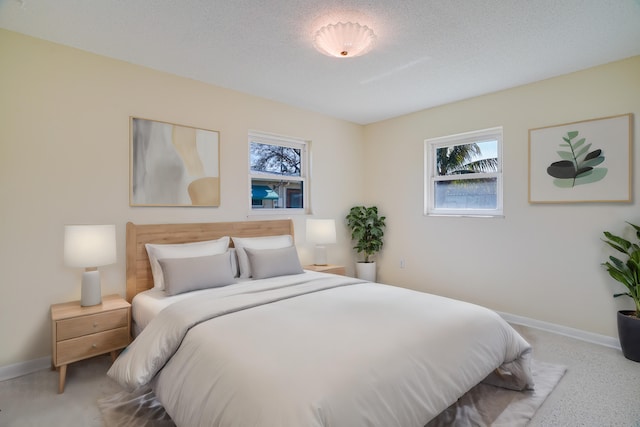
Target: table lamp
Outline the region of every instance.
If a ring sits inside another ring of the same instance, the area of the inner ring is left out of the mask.
[[[306,224],[306,240],[316,244],[315,248],[314,263],[316,265],[328,265],[327,260],[326,247],[323,245],[336,243],[336,235],[335,220],[331,219],[307,219]]]
[[[115,225],[65,225],[64,250],[65,265],[72,267],[85,267],[82,277],[81,298],[81,306],[90,306],[100,304],[101,299],[100,273],[96,267],[116,263],[116,248]]]

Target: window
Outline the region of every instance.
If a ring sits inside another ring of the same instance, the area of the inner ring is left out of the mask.
[[[308,152],[309,142],[304,140],[254,132],[249,132],[249,165],[251,201],[251,210],[272,211],[286,209],[292,211],[299,210],[306,213],[309,197],[308,183],[309,157]]]
[[[489,129],[425,140],[425,215],[476,216],[503,216],[502,181],[502,126]]]

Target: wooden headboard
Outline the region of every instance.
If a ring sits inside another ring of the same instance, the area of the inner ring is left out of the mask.
[[[153,279],[148,256],[145,247],[145,243],[166,244],[185,243],[217,239],[224,236],[239,237],[257,237],[290,234],[294,236],[294,229],[292,220],[264,220],[258,221],[204,223],[162,224],[139,224],[127,223],[126,230],[126,299],[130,302],[137,293],[144,291],[153,287]]]

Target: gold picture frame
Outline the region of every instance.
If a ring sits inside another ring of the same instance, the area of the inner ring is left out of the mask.
[[[631,185],[632,157],[631,153],[632,141],[632,113],[624,114],[532,129],[529,130],[529,180],[528,199],[529,203],[574,203],[597,202],[631,202],[632,192]]]
[[[218,207],[220,203],[219,145],[220,141],[219,132],[187,126],[135,117],[130,117],[130,206],[187,206]]]

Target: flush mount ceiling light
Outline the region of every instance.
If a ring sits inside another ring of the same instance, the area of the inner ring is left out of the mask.
[[[351,22],[338,22],[340,23],[326,25],[321,28],[315,33],[314,42],[314,46],[317,50],[326,55],[336,57],[354,57],[366,54],[372,49],[376,37],[372,29],[366,26]]]

